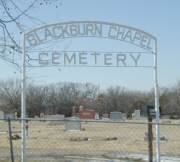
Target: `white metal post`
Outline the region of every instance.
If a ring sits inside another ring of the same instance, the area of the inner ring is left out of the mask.
[[[21,68],[21,162],[26,162],[26,134],[25,124],[26,120],[25,122],[26,114],[26,75],[25,58],[25,36],[23,33],[23,36],[22,41],[23,39],[22,46],[22,55],[21,59],[22,63]]]
[[[155,99],[155,103],[156,119],[156,162],[160,162],[161,161],[160,156],[160,127],[159,122],[160,124],[160,118],[159,103],[159,92],[158,79],[157,58],[157,40],[155,40],[155,48],[154,63],[154,87]]]

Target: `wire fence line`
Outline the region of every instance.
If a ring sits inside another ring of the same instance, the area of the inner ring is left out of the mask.
[[[10,139],[12,139],[13,153],[15,162],[20,162],[21,146],[21,121],[26,120],[26,140],[27,138],[26,148],[27,162],[52,161],[58,162],[59,161],[78,161],[78,162],[90,159],[104,159],[105,162],[108,159],[119,161],[133,161],[143,162],[148,161],[148,157],[149,147],[148,143],[149,138],[148,129],[148,124],[152,124],[152,131],[153,135],[152,140],[153,152],[155,157],[155,127],[156,123],[154,122],[150,123],[136,120],[119,121],[87,120],[71,120],[41,119],[17,119],[13,120],[10,120],[11,126],[11,134],[9,134],[9,124],[8,120],[0,120],[0,162],[7,162],[11,161],[11,150]],[[178,121],[173,124],[167,121],[165,122],[159,123],[161,132],[161,154],[164,159],[170,159],[176,161],[180,161],[180,122]]]

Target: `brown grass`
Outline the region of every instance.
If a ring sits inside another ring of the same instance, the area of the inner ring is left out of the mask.
[[[65,127],[63,123],[58,124],[54,124],[47,122],[33,122],[35,121],[29,123],[29,134],[27,142],[27,151],[29,155],[38,156],[45,156],[74,155],[84,155],[102,156],[104,155],[118,152],[124,154],[135,154],[133,153],[147,154],[148,150],[148,143],[144,140],[145,134],[147,131],[147,125],[143,124],[131,124],[109,123],[83,123],[82,127],[84,131],[69,132],[65,131]],[[175,155],[180,155],[180,126],[176,126],[163,125],[161,128],[161,136],[165,136],[168,141],[161,141],[161,150],[162,154],[174,156]],[[8,134],[6,133],[0,133],[0,156],[9,150],[9,145]],[[17,152],[20,150],[20,140],[13,140],[14,147]],[[20,131],[20,123],[14,121],[13,126],[13,131]],[[3,131],[7,131],[7,123],[1,122],[0,125],[1,132]]]

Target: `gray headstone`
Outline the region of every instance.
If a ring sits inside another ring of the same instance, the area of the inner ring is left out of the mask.
[[[40,118],[44,118],[45,114],[44,116],[44,113],[40,113]]]
[[[135,110],[133,114],[132,113],[132,118],[135,119],[140,119],[140,110]]]
[[[2,111],[0,111],[0,119],[4,119],[4,112]]]
[[[48,121],[48,119],[51,120],[53,121],[49,121],[50,126],[51,125],[55,125],[64,124],[64,114],[57,114],[55,115],[45,115],[44,118],[46,118]]]
[[[127,114],[126,113],[122,113],[122,116],[123,120],[127,120]]]
[[[75,117],[70,117],[72,118],[66,118],[65,123],[65,130],[68,131],[80,131],[81,129],[81,123],[79,118]]]
[[[110,119],[113,120],[122,120],[122,113],[120,112],[111,112],[110,115]]]
[[[35,119],[39,119],[39,116],[35,115],[34,119],[35,117]]]
[[[44,118],[58,120],[64,120],[64,116],[65,118],[64,114],[58,114],[54,115],[44,115]]]
[[[15,119],[15,114],[4,114],[4,119]]]
[[[105,118],[109,118],[109,114],[102,114],[102,117]]]

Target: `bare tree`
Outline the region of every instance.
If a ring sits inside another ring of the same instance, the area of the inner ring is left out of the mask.
[[[0,109],[4,111],[5,112],[17,112],[19,116],[20,112],[20,84],[19,80],[9,80],[7,81],[0,81]]]
[[[44,21],[40,20],[37,16],[33,16],[33,11],[36,7],[40,10],[48,6],[53,6],[55,10],[56,9],[60,7],[62,5],[61,0],[26,0],[26,2],[23,1],[25,0],[17,0],[19,1],[11,0],[0,0],[0,28],[2,28],[2,30],[0,30],[0,49],[1,53],[0,54],[0,58],[15,65],[19,68],[19,61],[18,61],[20,57],[22,52],[21,47],[19,44],[21,35],[24,31],[28,30],[28,29],[38,25],[46,24]]]

